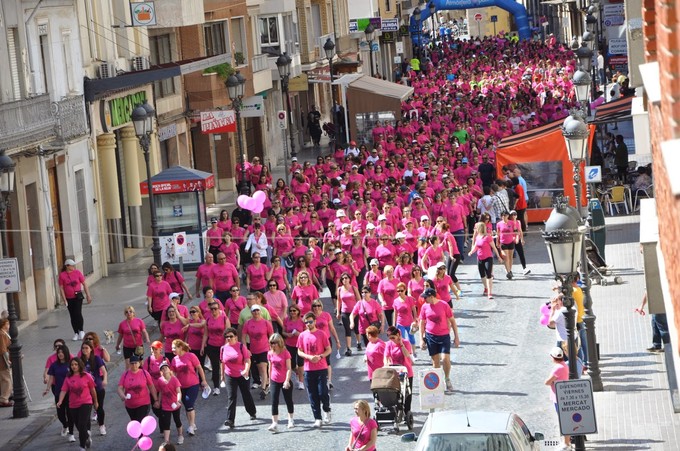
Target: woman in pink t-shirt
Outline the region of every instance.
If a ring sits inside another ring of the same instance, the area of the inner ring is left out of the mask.
[[[90,434],[89,436],[90,416],[93,405],[96,410],[98,406],[94,380],[91,375],[86,372],[84,364],[82,360],[78,358],[72,358],[70,361],[70,369],[69,374],[64,381],[58,401],[56,405],[59,410],[67,394],[71,420],[78,430],[79,434],[79,442],[81,448],[89,448],[91,444]]]
[[[239,316],[241,312],[247,305],[247,299],[240,294],[240,288],[237,286],[235,286],[230,289],[230,293],[231,297],[225,302],[225,311],[228,315],[230,322],[234,328],[238,328],[239,322]]]
[[[206,333],[203,337],[202,346],[202,353],[208,357],[213,368],[212,372],[213,394],[216,396],[220,394],[220,383],[221,377],[220,372],[216,370],[220,364],[219,355],[220,357],[220,348],[225,344],[224,336],[225,330],[231,326],[230,320],[221,310],[216,302],[210,306],[210,313],[206,319]]]
[[[220,349],[220,357],[222,372],[227,390],[228,398],[227,408],[228,410],[228,417],[224,424],[232,430],[235,425],[235,421],[237,394],[238,389],[241,393],[245,408],[250,416],[251,420],[256,419],[256,408],[250,390],[249,376],[251,363],[251,355],[246,346],[242,343],[238,341],[238,335],[236,329],[232,328],[228,328],[224,333],[226,344]]]
[[[123,372],[119,380],[117,392],[122,402],[123,401],[130,420],[140,421],[148,415],[151,401],[156,408],[160,407],[158,400],[157,393],[150,375],[147,371],[141,368],[142,361],[140,356],[134,355],[130,358],[130,368]]]
[[[205,390],[208,386],[203,368],[195,355],[191,353],[188,344],[182,340],[176,339],[172,344],[175,355],[170,365],[172,370],[176,375],[181,385],[182,401],[184,405],[188,422],[187,433],[193,436],[196,429],[195,420],[196,412],[194,406],[199,390],[199,384]]]
[[[408,340],[412,345],[416,345],[415,336],[411,331],[416,321],[416,304],[415,299],[407,294],[407,286],[401,281],[397,286],[397,296],[394,302],[394,308],[396,315],[393,326],[397,327],[402,335],[403,338]]]
[[[272,411],[272,423],[268,430],[274,433],[278,432],[279,411],[278,413],[279,395],[282,391],[287,408],[288,416],[288,428],[294,428],[294,407],[292,394],[293,390],[292,379],[291,356],[285,346],[283,337],[280,334],[276,333],[269,338],[270,350],[267,355],[267,359],[269,363],[269,372],[270,384],[272,395],[271,407]]]
[[[163,279],[163,275],[160,271],[154,272],[154,282],[150,283],[148,286],[146,294],[147,300],[147,309],[150,315],[159,323],[163,312],[170,304],[169,296],[173,291],[169,283]]]
[[[488,295],[488,299],[493,299],[492,293],[493,277],[493,254],[495,253],[499,260],[501,259],[498,251],[494,243],[492,236],[487,233],[487,226],[482,222],[475,224],[475,232],[476,236],[471,249],[468,254],[470,256],[477,251],[478,269],[484,288],[484,294]]]
[[[344,451],[364,450],[362,451],[375,451],[376,447],[378,426],[376,421],[371,416],[370,405],[365,400],[361,400],[354,403],[354,408],[356,416],[350,420],[350,427],[351,431],[348,444]]]
[[[278,286],[278,289],[283,290],[290,291],[290,286],[288,280],[286,268],[282,265],[282,261],[280,256],[274,256],[272,259],[272,265],[266,275],[266,278],[268,281],[275,280]],[[265,292],[266,297],[269,291]]]
[[[397,296],[396,287],[399,282],[399,280],[394,277],[394,270],[392,266],[388,264],[383,271],[384,278],[379,282],[377,292],[379,301],[382,306],[387,321],[387,325],[393,324],[393,311],[394,313],[393,304],[394,300]]]
[[[170,443],[170,430],[171,420],[173,420],[177,429],[177,444],[183,444],[184,440],[182,423],[180,417],[181,402],[182,398],[181,393],[181,385],[178,379],[173,375],[167,362],[163,362],[160,366],[161,375],[157,378],[153,380],[160,400],[160,408],[158,411],[159,427],[163,434],[164,442]]]
[[[277,280],[269,279],[268,284],[268,290],[264,295],[264,300],[268,310],[273,310],[276,315],[270,315],[272,318],[272,324],[276,332],[281,333],[280,324],[274,318],[284,318],[286,315],[286,311],[288,304],[288,300],[284,292],[279,289],[280,285]]]
[[[408,394],[404,401],[404,410],[407,415],[411,410],[413,378],[412,346],[410,342],[403,339],[399,329],[391,325],[387,330],[389,340],[386,344],[384,352],[384,360],[385,366],[396,365],[407,367],[407,373],[409,389]]]
[[[291,294],[291,301],[295,302],[300,309],[302,316],[308,312],[311,311],[311,305],[312,301],[319,298],[319,294],[317,289],[311,282],[309,273],[305,271],[301,271],[296,277],[297,283]]]
[[[366,352],[363,360],[367,363],[368,378],[371,382],[373,373],[375,370],[384,366],[384,358],[385,342],[379,339],[379,334],[380,332],[378,328],[374,326],[369,326],[366,330],[366,335],[368,339],[368,343],[366,345]]]
[[[506,276],[509,280],[513,278],[512,270],[514,249],[519,237],[518,227],[515,221],[509,221],[509,211],[503,211],[501,214],[501,221],[498,222],[496,226],[498,234],[496,244],[502,255],[504,260],[504,264],[506,271]]]
[[[251,292],[260,291],[258,292],[264,293],[267,283],[266,274],[268,270],[267,266],[261,262],[261,257],[259,253],[256,252],[252,254],[253,263],[247,266],[246,273],[246,285]]]
[[[60,274],[58,280],[62,302],[66,305],[69,312],[71,324],[75,334],[73,340],[76,341],[83,338],[84,334],[84,321],[82,313],[82,305],[85,300],[89,305],[92,301],[88,286],[83,275],[75,266],[74,260],[69,259],[65,261],[64,269]]]
[[[121,341],[123,345],[123,353],[126,364],[126,369],[130,369],[130,358],[134,353],[136,346],[143,346],[143,342],[150,343],[150,339],[144,321],[135,317],[136,313],[133,306],[126,306],[124,312],[126,319],[121,322],[118,327],[118,336],[115,347],[116,351],[120,350]]]
[[[358,328],[363,339],[364,345],[367,345],[368,339],[366,335],[366,331],[369,326],[373,325],[381,331],[384,331],[386,324],[384,311],[378,301],[372,298],[369,286],[364,286],[361,291],[362,298],[355,305],[350,316],[350,328],[353,329],[356,321],[358,324]]]
[[[353,328],[349,328],[350,322],[350,315],[356,303],[360,298],[358,287],[352,285],[350,276],[346,273],[343,273],[340,278],[340,285],[337,290],[336,313],[336,318],[341,320],[345,333],[346,347],[345,356],[352,356],[351,345],[352,333],[356,334],[357,351],[361,351],[361,341],[359,333],[358,324],[355,324]]]
[[[460,300],[457,289],[451,277],[446,272],[446,264],[443,262],[439,262],[436,268],[436,272],[435,276],[432,280],[434,287],[437,292],[437,297],[446,302],[452,307],[451,298],[451,292],[454,292],[456,296],[456,300]]]
[[[200,310],[197,306],[192,306],[189,311],[189,318],[188,323],[183,327],[186,334],[186,341],[188,344],[192,353],[197,356],[202,367],[205,362],[205,355],[203,351],[203,338],[207,332],[206,327],[206,322]]]
[[[165,355],[168,360],[172,359],[174,355],[172,351],[172,342],[176,339],[183,339],[186,335],[183,328],[187,324],[189,320],[184,318],[178,314],[177,308],[171,305],[166,311],[167,319],[161,321],[160,331],[161,335],[161,339],[164,343],[164,351]]]
[[[284,329],[282,334],[285,339],[286,348],[291,356],[291,364],[292,370],[297,374],[297,386],[299,390],[304,390],[303,373],[303,364],[302,359],[298,357],[297,340],[301,332],[305,330],[306,328],[300,314],[300,310],[298,306],[292,304],[288,309],[288,314],[284,320]]]
[[[267,366],[267,352],[269,348],[268,339],[273,333],[273,327],[271,322],[263,318],[261,312],[264,307],[254,303],[251,307],[252,318],[247,320],[243,325],[241,335],[243,340],[249,339],[249,349],[252,357],[252,363],[255,364],[260,376],[262,391],[260,395],[262,400],[269,390],[269,384]]]

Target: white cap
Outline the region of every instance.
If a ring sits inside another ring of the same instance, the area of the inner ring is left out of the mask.
[[[348,223],[344,223],[342,226],[342,229],[349,228],[352,226]]]
[[[337,248],[334,250],[334,254],[337,254],[342,253],[342,250],[338,248]]]
[[[440,263],[437,263],[436,267],[439,268],[446,268],[446,264],[442,262],[438,262]]]
[[[378,216],[378,221],[382,221],[384,220],[386,221],[387,219],[385,215],[382,214]]]
[[[65,266],[75,266],[76,264],[74,260],[72,259],[68,259],[64,262]]]
[[[563,359],[564,358],[564,354],[562,349],[559,347],[555,347],[551,349],[550,354],[551,357],[559,359]]]
[[[292,157],[292,161],[298,161],[297,157]]]
[[[358,166],[357,165],[353,165],[352,168],[352,169],[356,169],[354,168],[358,169]]]
[[[429,217],[426,215],[422,215],[420,219],[421,221],[426,220],[430,221],[429,220]]]
[[[369,223],[366,225],[366,229],[375,229],[376,227],[373,223]]]
[[[175,292],[173,292],[169,295],[169,299],[180,298],[180,294]]]
[[[336,211],[336,217],[345,217],[346,215],[344,211],[344,210],[340,210],[342,209]],[[340,201],[339,199],[334,199],[336,200],[333,201],[337,200],[338,201],[337,203],[341,202]]]
[[[424,180],[426,178],[426,174],[425,172],[421,172],[418,174],[418,178],[422,180]]]
[[[370,266],[377,265],[375,266],[379,266],[379,261],[375,258],[370,261]]]
[[[400,232],[398,232],[395,234],[395,238],[399,239],[404,238],[406,237],[404,233]]]
[[[250,307],[251,312],[254,311],[261,311],[261,307],[257,304],[255,304],[251,306],[251,309]]]

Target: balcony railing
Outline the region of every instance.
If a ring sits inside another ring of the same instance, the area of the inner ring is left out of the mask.
[[[49,95],[42,95],[33,98],[14,102],[0,104],[0,148],[7,149],[18,147],[47,139],[55,134],[56,119],[52,112]]]
[[[252,59],[252,71],[253,73],[262,71],[269,70],[269,66],[268,61],[269,55],[265,54],[260,54],[258,55],[254,55]]]
[[[63,141],[66,141],[88,134],[88,129],[84,99],[82,95],[67,97],[57,102],[52,102],[52,110],[56,119],[56,128],[55,130],[57,137]]]

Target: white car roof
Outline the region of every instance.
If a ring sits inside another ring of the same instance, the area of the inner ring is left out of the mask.
[[[509,412],[469,411],[438,411],[430,414],[423,431],[427,430],[428,434],[454,434],[495,433],[506,434],[513,414]]]

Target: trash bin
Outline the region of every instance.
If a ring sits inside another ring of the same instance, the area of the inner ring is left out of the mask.
[[[603,209],[599,199],[595,198],[590,200],[589,205],[589,209],[591,218],[590,229],[590,237],[597,247],[602,258],[606,261],[605,252],[606,239],[605,218]]]

